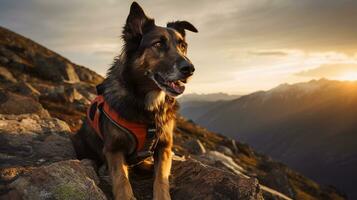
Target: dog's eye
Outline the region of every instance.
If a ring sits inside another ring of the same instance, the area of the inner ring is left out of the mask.
[[[162,48],[164,45],[162,41],[159,41],[152,44],[152,46],[156,48]]]

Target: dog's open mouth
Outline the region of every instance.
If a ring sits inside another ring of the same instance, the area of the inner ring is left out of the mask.
[[[177,96],[183,93],[185,89],[185,85],[184,84],[186,83],[187,79],[175,80],[165,80],[162,76],[157,73],[155,73],[152,77],[152,78],[159,88],[161,89],[169,95],[172,96]]]

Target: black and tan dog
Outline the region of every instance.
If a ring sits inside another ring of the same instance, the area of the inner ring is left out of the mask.
[[[187,21],[179,21],[168,23],[166,27],[156,26],[153,19],[146,16],[142,8],[135,1],[131,6],[129,15],[123,30],[124,46],[122,52],[109,70],[106,78],[102,84],[97,87],[99,95],[88,111],[88,118],[74,139],[81,141],[82,149],[77,152],[79,156],[92,158],[98,161],[107,162],[108,167],[113,184],[113,193],[116,200],[135,199],[128,177],[128,166],[137,164],[148,157],[153,156],[155,173],[153,195],[154,199],[170,199],[169,188],[169,179],[172,155],[171,149],[173,142],[173,130],[175,125],[176,105],[175,97],[183,93],[187,79],[193,75],[194,66],[186,56],[187,50],[187,44],[185,40],[185,30],[197,32],[196,28]]]

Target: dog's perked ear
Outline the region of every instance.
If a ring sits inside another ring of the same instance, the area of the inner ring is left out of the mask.
[[[167,27],[170,28],[172,28],[176,30],[184,37],[185,37],[185,30],[187,30],[197,33],[198,31],[190,22],[184,21],[174,21],[176,22],[171,22],[167,23]]]
[[[155,25],[155,23],[153,19],[149,18],[141,7],[137,2],[133,2],[130,8],[130,12],[127,18],[126,23],[123,30],[123,37],[125,41],[128,41],[134,39],[141,39],[141,36],[147,31]]]

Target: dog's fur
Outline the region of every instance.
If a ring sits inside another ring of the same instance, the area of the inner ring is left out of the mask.
[[[110,69],[102,85],[106,102],[125,119],[130,121],[149,124],[155,121],[157,132],[160,136],[154,155],[154,166],[155,172],[153,198],[158,199],[170,199],[169,188],[169,177],[171,165],[173,134],[177,105],[174,97],[182,93],[184,89],[183,85],[193,73],[194,69],[192,64],[186,56],[187,46],[185,39],[185,29],[190,31],[197,32],[196,28],[187,21],[179,21],[168,23],[166,27],[156,26],[153,19],[147,17],[140,6],[135,1],[130,8],[130,12],[123,30],[124,47],[122,52]],[[97,161],[106,161],[113,184],[113,196],[118,200],[135,199],[128,177],[128,167],[126,161],[126,156],[135,150],[135,138],[130,134],[124,133],[109,121],[103,114],[100,119],[100,129],[104,136],[103,142],[86,121],[75,137],[82,143],[82,149],[77,152],[80,157],[88,157]]]

